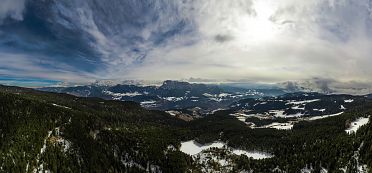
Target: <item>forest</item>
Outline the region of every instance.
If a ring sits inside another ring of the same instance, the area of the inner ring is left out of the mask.
[[[193,121],[187,122],[176,118],[163,111],[147,110],[143,108],[137,103],[133,102],[113,101],[96,98],[82,98],[69,95],[38,91],[24,88],[0,86],[0,172],[37,172],[41,171],[62,172],[201,172],[202,165],[195,162],[192,157],[179,150],[182,141],[195,140],[202,144],[218,141],[223,141],[229,146],[242,149],[263,151],[274,154],[272,158],[257,160],[241,155],[232,155],[233,163],[231,172],[249,171],[260,172],[298,172],[305,167],[312,167],[314,172],[319,172],[323,169],[333,172],[357,172],[358,166],[364,164],[372,171],[372,127],[371,123],[361,127],[356,134],[348,135],[345,130],[350,122],[360,117],[367,117],[372,114],[372,102],[366,99],[355,104],[342,115],[309,122],[303,121],[295,124],[292,130],[260,129],[251,129],[243,122],[230,115],[234,110],[222,110]],[[220,169],[218,165],[214,168],[217,173]]]

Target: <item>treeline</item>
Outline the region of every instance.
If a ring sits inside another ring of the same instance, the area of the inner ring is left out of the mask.
[[[145,172],[149,170],[169,172],[185,171],[192,166],[192,158],[177,150],[169,150],[168,146],[179,147],[181,128],[186,125],[183,121],[174,118],[163,112],[157,111],[149,111],[142,108],[136,103],[130,102],[108,101],[100,99],[79,98],[63,94],[44,93],[32,90],[6,87],[1,89],[0,94],[0,172],[28,172],[48,170],[55,172]],[[69,146],[65,146],[59,141],[67,141]]]
[[[235,148],[260,151],[272,153],[275,157],[262,160],[254,160],[245,156],[233,156],[234,163],[232,172],[238,172],[242,170],[254,170],[254,172],[269,172],[274,171],[299,172],[302,168],[311,166],[317,172],[324,168],[331,172],[341,172],[340,168],[348,167],[350,172],[354,170],[357,164],[367,164],[371,171],[372,159],[372,128],[371,123],[359,130],[357,134],[349,135],[345,133],[347,123],[361,116],[372,115],[372,103],[366,100],[355,103],[350,103],[350,108],[342,115],[310,122],[303,121],[295,125],[293,130],[257,129],[250,129],[244,123],[229,115],[233,110],[219,111],[212,115],[189,122],[185,122],[160,111],[151,111],[141,108],[138,104],[131,102],[110,101],[93,98],[80,98],[64,94],[45,93],[28,89],[5,87],[0,87],[0,172],[33,172],[33,170],[49,170],[53,172],[157,172],[200,172],[200,167],[193,161],[191,157],[179,151],[181,141],[195,139],[202,144],[220,140]],[[359,159],[355,160],[355,151],[359,151]]]

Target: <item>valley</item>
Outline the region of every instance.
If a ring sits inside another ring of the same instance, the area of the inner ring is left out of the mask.
[[[191,111],[186,109],[149,110],[138,102],[110,100],[98,98],[80,97],[64,94],[53,93],[24,88],[0,86],[1,114],[0,172],[37,172],[62,170],[64,172],[205,172],[316,172],[324,171],[335,172],[368,172],[371,167],[372,129],[370,119],[372,112],[372,102],[366,96],[336,95],[326,95],[315,93],[290,93],[278,96],[251,97],[238,100],[230,100],[231,104],[204,113]],[[358,157],[354,156],[358,151]]]

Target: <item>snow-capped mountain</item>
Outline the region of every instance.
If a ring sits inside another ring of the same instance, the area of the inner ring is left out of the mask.
[[[197,107],[207,112],[219,109],[228,108],[229,105],[241,99],[250,98],[257,98],[265,96],[272,96],[273,93],[268,90],[262,90],[246,89],[222,86],[217,85],[197,84],[185,82],[166,80],[160,86],[152,85],[147,86],[142,84],[135,83],[119,84],[114,85],[112,81],[97,82],[91,85],[71,87],[55,87],[41,88],[38,90],[62,93],[66,93],[82,97],[98,97],[110,100],[133,101],[140,103],[143,106],[147,108],[164,110],[193,108]]]

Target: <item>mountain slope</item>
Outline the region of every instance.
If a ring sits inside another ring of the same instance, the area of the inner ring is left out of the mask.
[[[21,172],[46,170],[68,172],[75,172],[79,170],[83,172],[110,172],[130,170],[144,171],[148,168],[157,169],[160,165],[163,170],[170,173],[172,169],[182,170],[186,164],[184,159],[185,155],[178,151],[170,152],[166,157],[163,153],[171,143],[177,147],[178,135],[172,126],[183,126],[183,122],[162,112],[147,111],[134,102],[105,101],[100,99],[88,99],[62,94],[43,93],[27,89],[3,87],[0,92],[1,102],[1,156],[1,170],[6,172],[11,171]]]
[[[30,172],[48,170],[52,172],[238,172],[242,171],[267,172],[299,172],[304,169],[319,172],[323,169],[332,172],[340,172],[344,169],[349,172],[355,172],[359,169],[371,169],[372,163],[371,155],[372,151],[372,125],[368,123],[350,136],[345,130],[356,120],[372,114],[372,103],[368,100],[349,106],[345,113],[337,116],[311,121],[302,121],[295,124],[291,130],[280,130],[268,128],[253,129],[231,115],[235,110],[218,111],[203,118],[188,122],[181,120],[161,111],[153,111],[144,109],[138,103],[105,100],[96,98],[82,98],[64,94],[50,93],[21,88],[0,86],[0,172]],[[227,148],[211,148],[196,155],[190,156],[180,151],[180,147],[188,140],[195,140],[202,145],[215,141],[225,142]],[[240,149],[246,151],[258,151],[270,153],[273,157],[260,160],[237,154],[231,154],[228,148]]]
[[[162,110],[191,109],[196,107],[201,108],[202,112],[205,113],[218,109],[223,109],[228,108],[228,105],[243,98],[260,97],[265,95],[265,93],[254,90],[234,88],[222,88],[216,85],[196,84],[186,83],[188,82],[172,81],[168,80],[163,82],[162,86],[141,86],[124,84],[112,85],[114,86],[106,85],[92,85],[72,87],[56,87],[40,88],[41,91],[64,93],[75,95],[81,97],[97,97],[109,100],[134,101],[140,103],[144,107],[151,109]]]

